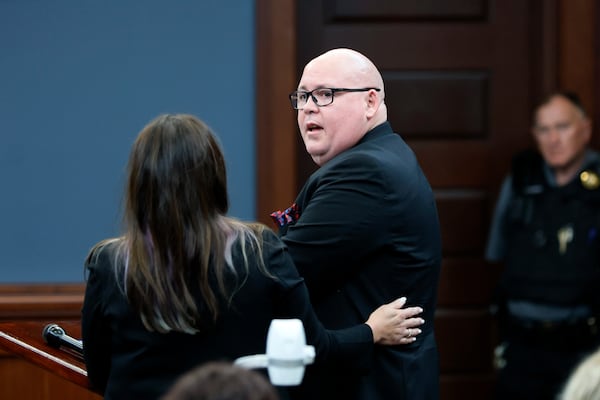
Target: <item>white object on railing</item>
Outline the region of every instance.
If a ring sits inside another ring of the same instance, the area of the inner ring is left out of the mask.
[[[310,345],[306,345],[306,339],[303,325],[301,320],[297,319],[275,319],[271,321],[267,337],[266,354],[260,354],[242,357],[235,360],[235,364],[247,368],[267,368],[270,381],[273,385],[280,386],[292,386],[299,385],[302,381],[304,375],[305,365],[314,363],[315,351],[314,347]]]

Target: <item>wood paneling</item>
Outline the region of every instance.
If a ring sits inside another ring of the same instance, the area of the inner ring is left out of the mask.
[[[392,20],[447,19],[456,20],[460,19],[483,20],[487,14],[487,2],[483,0],[407,0],[391,2],[384,0],[371,0],[367,2],[363,0],[345,0],[326,3],[325,12],[329,20],[343,20],[347,19],[362,20],[369,19]]]
[[[595,106],[595,64],[589,60],[595,49],[595,23],[597,2],[593,0],[577,0],[577,6],[574,6],[573,2],[561,1],[559,15],[560,30],[559,87],[574,91],[578,93],[586,110],[591,113]]]
[[[486,70],[438,71],[392,71],[384,70],[382,73],[386,88],[386,102],[389,108],[396,111],[388,117],[393,126],[403,126],[402,136],[406,139],[419,139],[430,138],[441,139],[472,138],[481,137],[489,130],[488,123],[488,86],[489,76]],[[431,118],[432,110],[435,110],[436,118]]]
[[[436,192],[436,197],[445,195],[441,190],[480,190],[497,182],[491,174],[495,160],[492,156],[495,149],[488,143],[481,141],[467,141],[445,140],[423,141],[407,140],[409,144],[417,156],[422,168],[430,183]],[[455,155],[450,157],[447,155]]]
[[[443,253],[445,257],[464,255],[468,256],[482,254],[487,234],[487,224],[485,220],[487,216],[487,194],[481,190],[456,190],[436,190],[436,195],[442,238]]]
[[[440,308],[436,314],[435,324],[436,336],[440,353],[440,367],[442,375],[460,373],[472,373],[477,374],[492,372],[492,362],[493,332],[491,332],[491,317],[486,307],[477,309],[467,308],[461,310]]]
[[[440,281],[438,292],[438,306],[443,309],[452,309],[464,307],[476,308],[482,310],[487,309],[491,302],[493,297],[495,287],[501,272],[501,266],[497,264],[492,265],[485,262],[479,257],[469,258],[461,258],[445,257],[442,266]]]
[[[294,0],[257,0],[256,34],[257,86],[256,84],[257,129],[257,220],[273,227],[269,214],[278,209],[285,209],[294,201],[298,187],[295,158],[298,133],[294,116],[287,95],[296,87],[295,32]]]
[[[0,321],[16,321],[28,319],[52,320],[80,319],[84,288],[84,284],[38,284],[34,285],[0,285]],[[0,351],[0,399],[39,400],[97,400],[101,397],[52,373],[31,364],[5,351]]]
[[[491,399],[490,394],[492,392],[495,379],[495,375],[493,373],[467,374],[445,374],[440,379],[440,387],[443,394],[443,399],[466,399],[489,400]],[[468,394],[465,394],[465,388],[468,388]]]
[[[0,399],[37,400],[43,399],[48,400],[97,400],[103,398],[99,395],[91,392],[66,380],[47,371],[6,353],[0,353],[0,392]]]
[[[0,285],[0,320],[16,319],[27,318],[27,319],[38,318],[42,319],[53,318],[61,319],[70,318],[79,319],[81,316],[81,307],[85,288],[84,284],[38,284],[34,285]]]

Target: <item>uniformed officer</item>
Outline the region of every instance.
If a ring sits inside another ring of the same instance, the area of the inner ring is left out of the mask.
[[[528,150],[514,156],[510,175],[503,182],[493,219],[485,257],[490,262],[504,262],[504,270],[498,286],[495,308],[498,312],[501,342],[496,351],[496,364],[499,369],[497,391],[497,399],[555,399],[570,372],[579,360],[599,345],[597,319],[600,308],[600,155],[588,147],[591,136],[591,124],[575,94],[555,93],[545,99],[535,111],[532,132],[538,150]]]

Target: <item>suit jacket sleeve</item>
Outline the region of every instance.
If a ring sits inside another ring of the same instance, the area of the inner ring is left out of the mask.
[[[97,250],[97,258],[93,257],[91,262],[86,262],[85,266],[88,276],[82,311],[82,337],[85,362],[89,380],[94,388],[104,394],[108,379],[111,361],[111,333],[109,323],[105,317],[103,311],[105,302],[104,297],[114,283],[107,282],[113,276],[112,267],[106,250],[102,248]]]
[[[299,275],[285,247],[279,239],[271,232],[265,240],[268,251],[266,252],[267,262],[271,270],[276,276],[281,287],[278,300],[279,309],[277,314],[279,318],[298,318],[302,320],[306,334],[307,344],[315,346],[317,362],[332,364],[340,364],[363,372],[370,368],[374,349],[373,334],[370,327],[363,323],[346,329],[334,330],[326,330],[318,319],[312,307],[304,280]]]
[[[344,159],[331,161],[332,165],[325,165],[318,175],[313,176],[313,180],[308,182],[298,198],[298,203],[301,208],[301,215],[298,221],[281,232],[283,241],[289,247],[289,252],[301,275],[305,279],[313,300],[317,301],[320,297],[338,288],[359,268],[364,267],[356,264],[355,260],[370,252],[374,247],[378,247],[385,236],[377,234],[387,215],[384,208],[387,193],[384,172],[372,157],[355,155]]]

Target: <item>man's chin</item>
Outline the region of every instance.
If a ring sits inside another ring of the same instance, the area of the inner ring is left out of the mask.
[[[568,170],[574,168],[579,165],[580,162],[578,160],[570,159],[566,160],[563,158],[548,158],[550,159],[546,159],[546,164],[552,169],[556,171],[561,171]]]
[[[560,169],[565,167],[569,164],[569,160],[566,160],[563,156],[559,155],[555,155],[543,154],[544,159],[547,165],[552,168],[555,169]]]
[[[307,150],[308,154],[310,155],[315,164],[316,164],[319,166],[320,166],[326,161],[324,157],[325,157],[325,154],[321,152],[312,152]]]
[[[324,154],[324,152],[320,149],[315,146],[306,145],[306,151],[313,159],[316,158],[322,157]]]

